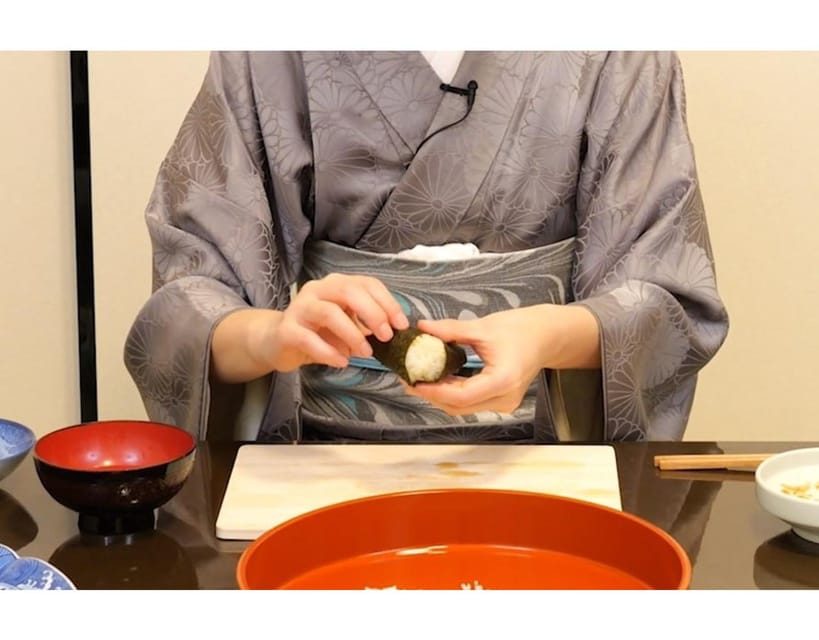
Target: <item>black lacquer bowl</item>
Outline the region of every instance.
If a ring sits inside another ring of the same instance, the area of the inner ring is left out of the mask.
[[[181,488],[191,473],[195,457],[196,441],[188,432],[174,426],[144,421],[102,421],[76,425],[53,431],[38,439],[33,455],[36,471],[44,488],[57,502],[79,514],[78,525],[81,532],[89,534],[110,535],[134,533],[155,528],[155,510],[170,500]]]

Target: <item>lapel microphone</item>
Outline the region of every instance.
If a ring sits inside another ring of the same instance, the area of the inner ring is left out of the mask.
[[[474,103],[478,87],[476,80],[470,80],[465,89],[445,83],[441,83],[439,88],[443,91],[467,97],[467,103],[469,110]]]
[[[442,91],[466,97],[467,107],[465,114],[459,119],[438,129],[427,136],[418,146],[414,155],[417,154],[421,147],[431,138],[439,133],[464,121],[471,111],[476,99],[478,84],[475,80],[470,80],[465,88],[458,87],[445,83],[441,83],[439,87]]]

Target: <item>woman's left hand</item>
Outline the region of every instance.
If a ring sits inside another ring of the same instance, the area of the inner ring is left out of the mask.
[[[462,415],[488,411],[510,413],[519,407],[534,378],[543,368],[591,368],[600,367],[599,328],[595,317],[586,307],[545,304],[498,312],[473,320],[455,320],[419,321],[418,328],[447,342],[470,345],[485,363],[480,374],[467,378],[453,376],[437,383],[419,383],[413,387],[406,386],[407,393],[424,399],[451,415]]]

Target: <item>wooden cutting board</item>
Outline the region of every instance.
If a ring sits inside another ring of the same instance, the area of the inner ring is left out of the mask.
[[[216,537],[227,540],[252,540],[269,529],[291,518],[321,507],[348,500],[400,491],[448,488],[486,488],[541,492],[585,500],[617,509],[622,509],[614,449],[607,445],[391,445],[298,444],[294,445],[247,444],[239,448],[216,524]]]

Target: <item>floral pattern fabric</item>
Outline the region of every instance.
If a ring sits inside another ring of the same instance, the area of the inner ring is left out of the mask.
[[[173,423],[205,437],[211,405],[219,401],[207,381],[211,329],[226,313],[249,306],[285,309],[291,286],[302,273],[305,242],[318,240],[378,253],[392,253],[420,244],[471,242],[487,253],[520,251],[577,237],[568,303],[586,305],[601,324],[604,433],[606,439],[681,439],[693,401],[698,371],[714,356],[726,337],[729,319],[717,290],[714,263],[685,116],[685,96],[680,62],[672,52],[466,52],[451,84],[462,87],[474,79],[479,86],[473,110],[463,122],[430,138],[416,155],[417,146],[430,133],[464,116],[465,98],[438,90],[439,80],[420,52],[312,52],[213,53],[205,80],[160,170],[145,215],[154,250],[154,292],[135,320],[125,345],[125,360],[152,418]],[[271,403],[259,432],[267,438],[290,438],[294,433],[276,417],[293,388],[279,375],[271,387]]]

